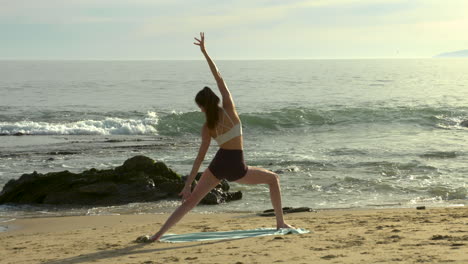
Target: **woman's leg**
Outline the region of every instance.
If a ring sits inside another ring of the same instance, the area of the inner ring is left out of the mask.
[[[183,218],[183,216],[196,206],[206,195],[210,191],[219,184],[220,180],[215,177],[210,171],[211,170],[206,169],[202,175],[196,186],[188,199],[183,202],[172,214],[166,221],[157,233],[154,234],[151,238],[151,240],[157,240],[174,225]]]
[[[283,218],[283,215],[281,199],[281,193],[278,175],[270,171],[266,170],[262,168],[252,167],[249,166],[246,175],[240,179],[234,182],[245,184],[268,184],[270,192],[270,197],[276,216],[277,228],[291,228],[292,226],[286,223]]]

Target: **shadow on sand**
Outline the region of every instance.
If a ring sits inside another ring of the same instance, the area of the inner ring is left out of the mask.
[[[128,246],[124,248],[121,248],[109,250],[103,250],[87,254],[81,254],[77,256],[61,259],[52,260],[48,261],[42,261],[43,264],[59,264],[65,263],[69,264],[80,263],[87,263],[94,262],[100,260],[115,258],[119,257],[150,253],[160,252],[164,251],[181,249],[186,248],[190,248],[227,242],[235,240],[243,239],[245,238],[239,238],[235,239],[227,239],[219,241],[209,242],[203,242],[195,244],[182,246],[177,246],[177,245],[161,248],[155,248],[143,249],[145,247],[164,244],[171,245],[167,243],[161,242],[152,243],[148,244],[141,243]]]

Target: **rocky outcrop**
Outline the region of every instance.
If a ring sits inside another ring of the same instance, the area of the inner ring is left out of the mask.
[[[462,121],[460,124],[460,126],[464,127],[468,127],[468,120],[464,120],[466,121]]]
[[[139,202],[150,202],[172,197],[176,198],[184,186],[184,182],[181,176],[169,168],[162,162],[157,162],[145,156],[136,156],[125,161],[123,165],[113,169],[104,170],[90,169],[77,174],[68,171],[52,172],[45,174],[34,172],[30,174],[23,174],[18,180],[10,180],[4,187],[0,195],[0,204],[8,203],[17,204],[44,204],[77,205],[112,205]],[[204,204],[217,204],[242,198],[242,192],[230,193],[228,182],[222,182],[200,202]]]

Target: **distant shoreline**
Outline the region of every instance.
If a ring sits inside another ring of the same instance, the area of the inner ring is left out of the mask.
[[[468,58],[468,49],[466,50],[462,50],[450,52],[442,53],[435,55],[434,58]]]

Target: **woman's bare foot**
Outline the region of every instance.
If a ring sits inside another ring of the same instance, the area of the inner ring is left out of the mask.
[[[277,225],[277,230],[281,228],[290,228],[295,229],[295,227],[286,223],[284,223],[280,225]]]
[[[154,242],[159,240],[161,238],[161,234],[160,236],[158,233],[155,234],[150,237],[150,240]]]

